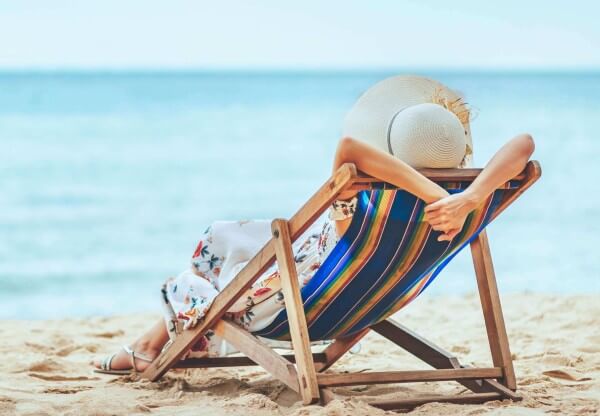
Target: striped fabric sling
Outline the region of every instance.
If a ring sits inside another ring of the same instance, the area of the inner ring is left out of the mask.
[[[425,203],[406,191],[386,188],[385,184],[373,184],[376,189],[359,192],[356,211],[348,229],[307,285],[302,288],[301,293],[311,341],[333,339],[355,333],[385,319],[411,302],[434,280],[451,259],[475,238],[493,218],[495,210],[509,194],[506,190],[515,188],[519,182],[511,181],[496,191],[477,209],[468,216],[461,232],[450,242],[437,242],[439,232],[433,231],[423,219]],[[282,310],[270,325],[253,334],[271,339],[290,340],[286,310]],[[441,183],[450,193],[461,192],[469,183]]]

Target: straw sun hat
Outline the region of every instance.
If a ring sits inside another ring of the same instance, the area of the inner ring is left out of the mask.
[[[415,168],[450,168],[470,166],[472,159],[472,143],[469,122],[470,112],[461,96],[439,82],[419,76],[396,76],[381,81],[366,91],[357,101],[346,117],[342,135],[366,142],[399,158]]]

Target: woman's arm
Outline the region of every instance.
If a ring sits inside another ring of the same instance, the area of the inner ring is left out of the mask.
[[[425,220],[430,223],[433,229],[444,233],[437,239],[449,241],[460,232],[468,214],[486,199],[495,189],[521,172],[524,168],[535,148],[533,138],[528,134],[521,134],[512,139],[498,150],[479,175],[466,190],[461,193],[451,195],[429,205],[425,209]]]
[[[391,155],[363,142],[350,138],[342,138],[339,143],[335,156],[333,168],[334,172],[344,163],[354,163],[358,170],[392,184],[411,193],[429,203],[436,201],[447,196],[447,191],[426,177],[404,162]],[[347,199],[355,195],[356,191],[347,191],[340,195],[339,199]]]
[[[335,156],[333,168],[334,172],[344,163],[354,163],[358,170],[392,184],[413,194],[422,199],[427,203],[434,202],[448,196],[448,192],[434,182],[424,176],[407,164],[387,153],[367,144],[351,138],[342,138],[339,143]],[[350,219],[336,221],[337,235],[343,235],[350,223]],[[347,191],[340,194],[339,199],[348,199],[355,195],[357,191]]]

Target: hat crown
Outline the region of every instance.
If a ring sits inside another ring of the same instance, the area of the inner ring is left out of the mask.
[[[461,162],[466,152],[466,136],[464,128],[456,115],[440,105],[431,103],[423,103],[414,105],[402,110],[395,115],[390,124],[388,136],[388,149],[390,153],[416,168],[450,168],[457,167]]]

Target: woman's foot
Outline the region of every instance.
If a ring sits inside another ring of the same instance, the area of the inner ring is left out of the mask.
[[[148,342],[137,341],[131,347],[125,346],[117,353],[99,360],[94,360],[93,365],[99,370],[104,372],[117,374],[131,372],[143,372],[160,353],[160,349],[153,348]]]

